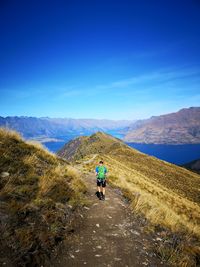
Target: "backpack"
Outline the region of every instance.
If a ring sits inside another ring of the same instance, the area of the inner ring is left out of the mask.
[[[104,166],[99,166],[98,169],[98,178],[101,179],[105,179],[105,172],[106,170]]]

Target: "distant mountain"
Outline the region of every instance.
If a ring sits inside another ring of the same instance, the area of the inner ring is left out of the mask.
[[[200,174],[200,159],[199,159],[192,161],[181,166],[185,167],[185,168]]]
[[[42,118],[30,117],[0,117],[0,127],[6,127],[15,130],[19,132],[26,138],[32,138],[40,136],[47,137],[58,137],[73,134],[81,135],[86,134],[90,134],[100,130],[101,131],[120,131],[129,126],[133,121],[122,120],[120,121],[108,120],[86,119],[57,118],[50,118],[46,117]]]
[[[186,108],[174,113],[158,116],[154,116],[149,119],[137,121],[130,126],[123,140],[127,142],[154,144],[193,144],[200,143],[200,107],[192,107],[190,108]]]

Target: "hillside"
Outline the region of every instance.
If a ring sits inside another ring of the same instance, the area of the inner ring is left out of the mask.
[[[200,174],[200,159],[198,159],[193,161],[192,161],[183,165],[183,167],[184,167],[189,170],[196,172]]]
[[[160,144],[193,144],[200,143],[200,107],[192,107],[190,108],[186,108],[174,113],[158,116],[151,117],[150,119],[142,120],[138,121],[130,126],[127,133],[124,138],[124,141],[129,142],[140,143],[144,143],[151,144],[149,143]]]
[[[131,124],[134,121],[123,120],[119,121],[109,120],[85,119],[58,118],[51,118],[45,117],[41,118],[31,117],[20,117],[14,116],[16,117],[0,117],[0,127],[6,127],[10,129],[15,130],[19,132],[26,138],[38,138],[38,137],[42,138],[49,137],[54,138],[61,137],[69,135],[76,136],[82,134],[90,134],[99,130],[104,131],[120,131]]]
[[[79,137],[65,144],[57,153],[60,156],[70,161],[77,160],[78,160],[86,156],[91,154],[108,153],[113,149],[119,147],[126,147],[126,145],[121,140],[101,132],[98,132],[88,137],[84,136]]]
[[[147,219],[155,226],[163,227],[169,229],[174,233],[179,233],[181,242],[178,247],[171,249],[166,247],[167,243],[163,243],[163,247],[160,248],[165,254],[167,249],[169,258],[171,257],[170,253],[179,253],[178,260],[190,261],[194,255],[200,255],[199,239],[200,237],[200,176],[183,168],[157,159],[153,157],[149,156],[129,147],[119,140],[107,134],[99,132],[88,137],[82,137],[74,140],[65,145],[57,154],[81,166],[85,162],[83,166],[83,171],[93,171],[97,162],[102,158],[109,169],[109,181],[113,186],[118,187],[122,190],[124,195],[128,198],[134,211],[139,214],[144,214]],[[194,266],[192,265],[183,265],[186,266]],[[187,243],[187,246],[183,244]]]
[[[57,245],[66,238],[66,233],[71,231],[78,211],[85,201],[84,195],[86,188],[79,176],[79,173],[68,163],[51,154],[38,145],[24,142],[20,136],[15,132],[8,131],[4,129],[0,129],[0,199],[1,203],[0,212],[1,221],[0,226],[0,264],[4,265],[10,262],[10,266],[42,266],[56,250]]]

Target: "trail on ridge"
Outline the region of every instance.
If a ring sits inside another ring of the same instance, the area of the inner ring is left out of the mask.
[[[120,191],[109,186],[107,186],[106,197],[106,201],[101,201],[95,196],[96,188],[96,179],[94,174],[89,174],[85,179],[88,190],[88,196],[91,200],[92,204],[85,207],[85,213],[81,216],[84,216],[83,220],[83,224],[73,235],[71,241],[70,250],[66,250],[63,255],[57,258],[53,265],[57,267],[71,266],[82,267],[80,266],[99,267],[105,266],[110,267],[130,267],[147,266],[151,267],[170,266],[160,260],[153,251],[153,248],[157,241],[152,239],[149,234],[144,233],[143,230],[145,226],[145,220],[137,217],[129,209],[128,204],[120,193]]]

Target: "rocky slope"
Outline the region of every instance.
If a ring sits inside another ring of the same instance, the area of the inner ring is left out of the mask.
[[[129,128],[127,133],[124,138],[124,141],[129,142],[141,143],[145,143],[150,144],[150,143],[159,144],[191,144],[200,143],[200,107],[192,107],[187,109],[183,109],[175,113],[168,114],[160,116],[156,116],[149,118],[151,119],[137,121],[137,122],[132,124]]]

